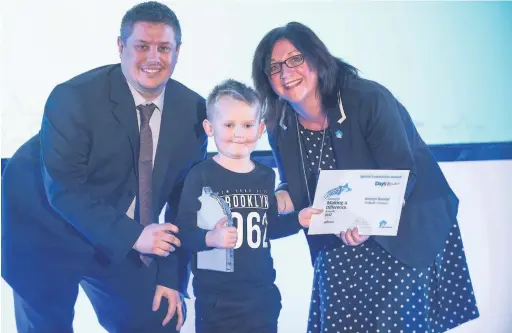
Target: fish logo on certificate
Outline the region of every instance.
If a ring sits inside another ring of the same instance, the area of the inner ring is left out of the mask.
[[[344,184],[346,185],[339,186],[335,188],[330,190],[324,195],[324,199],[327,199],[333,196],[338,196],[342,193],[345,192],[349,192],[352,190],[348,185],[348,183]]]

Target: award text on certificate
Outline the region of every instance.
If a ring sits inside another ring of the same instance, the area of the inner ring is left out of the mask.
[[[410,170],[321,170],[314,200],[313,207],[323,209],[323,213],[312,217],[312,222],[309,228],[308,234],[338,234],[343,231],[357,227],[360,234],[365,235],[378,235],[395,236],[397,233],[405,191]]]

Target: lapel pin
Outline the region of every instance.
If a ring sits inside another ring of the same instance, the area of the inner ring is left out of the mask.
[[[341,130],[337,130],[335,133],[336,137],[339,139],[341,139],[343,135],[343,132]]]
[[[340,124],[344,122],[347,117],[346,116],[341,99],[341,97],[339,97],[338,102],[339,109],[340,113],[340,117],[338,121],[336,121]]]

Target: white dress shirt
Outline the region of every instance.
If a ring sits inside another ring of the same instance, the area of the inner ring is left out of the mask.
[[[157,106],[151,117],[149,123],[151,129],[153,142],[153,166],[155,160],[160,130],[161,120],[163,108],[164,100],[165,88],[161,94],[152,101],[148,101],[136,90],[128,83],[128,85],[133,96],[135,103],[135,110],[137,115],[139,130],[140,132],[140,127],[141,123],[140,118],[140,111],[136,107],[141,104],[145,105],[153,103]],[[134,219],[135,208],[136,200],[136,195],[126,213],[128,217]]]

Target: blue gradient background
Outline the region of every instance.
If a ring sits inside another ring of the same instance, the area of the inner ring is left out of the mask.
[[[351,38],[356,45],[355,38],[363,42],[365,46],[346,48],[338,44],[333,48],[362,70],[362,74],[387,86],[407,107],[425,141],[430,144],[512,141],[512,109],[510,99],[512,95],[512,3],[381,3],[360,5],[369,15],[367,28]],[[335,44],[335,38],[327,38],[326,43]],[[349,37],[341,33],[342,39]]]
[[[334,55],[341,57],[361,70],[361,75],[385,85],[406,106],[425,141],[430,145],[469,143],[512,142],[512,3],[496,2],[342,2],[245,1],[213,3],[176,1],[169,3],[180,19],[184,40],[174,77],[206,97],[215,84],[229,77],[252,84],[250,63],[257,44],[270,29],[293,20],[309,25],[326,44]],[[0,99],[2,122],[2,157],[10,157],[19,146],[39,129],[43,106],[48,95],[55,85],[91,68],[119,61],[116,44],[120,19],[127,8],[137,2],[119,0],[107,3],[96,0],[81,3],[80,16],[62,14],[76,11],[76,5],[54,0],[43,3],[30,0],[22,5],[10,1],[2,12],[3,31],[0,40],[4,46],[0,84],[3,95]],[[269,150],[268,142],[263,138],[256,149]],[[214,143],[210,141],[209,150],[215,151]],[[57,5],[60,11],[50,10]]]

